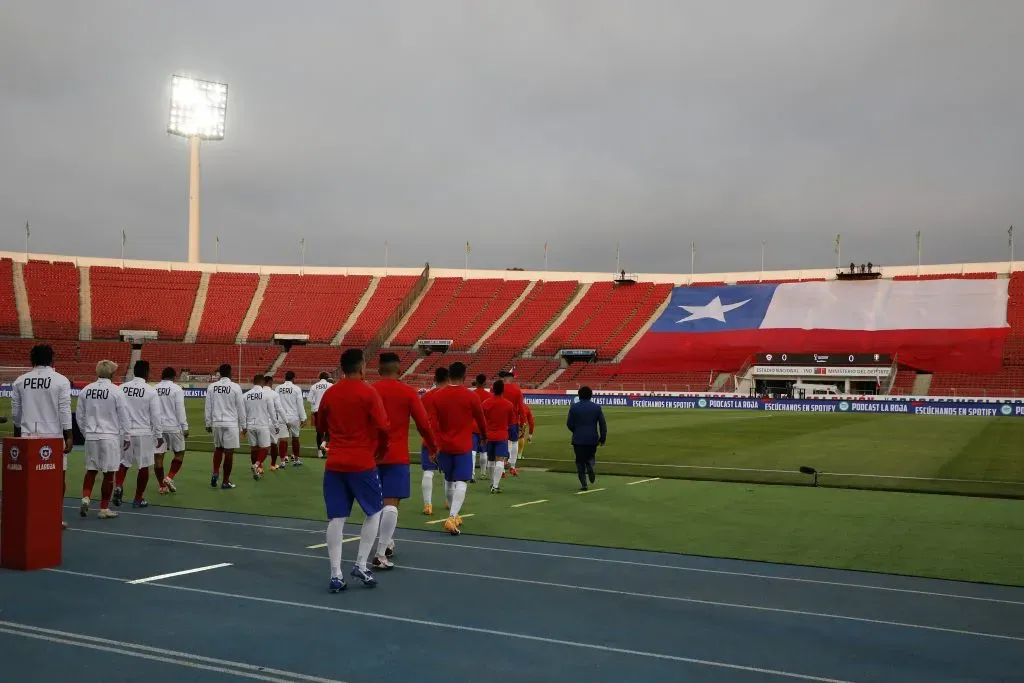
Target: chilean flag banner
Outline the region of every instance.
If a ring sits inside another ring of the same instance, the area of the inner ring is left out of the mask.
[[[622,362],[624,372],[661,373],[694,370],[737,371],[753,353],[888,353],[896,355],[898,363],[923,371],[986,373],[999,371],[1002,361],[1002,347],[1007,331],[1008,280],[949,279],[918,281],[840,281],[674,288],[667,308]]]

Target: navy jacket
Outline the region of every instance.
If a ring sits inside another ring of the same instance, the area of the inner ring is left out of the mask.
[[[590,400],[581,400],[570,407],[567,420],[567,427],[572,433],[572,444],[594,446],[605,443],[607,435],[607,427],[601,406]]]

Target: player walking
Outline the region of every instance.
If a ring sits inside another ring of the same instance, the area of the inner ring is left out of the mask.
[[[67,378],[53,369],[53,348],[48,345],[35,345],[30,352],[30,359],[33,369],[17,378],[12,386],[11,407],[13,424],[16,430],[15,435],[26,438],[64,438],[63,454],[64,490],[66,494],[66,474],[69,454],[73,447],[70,383]],[[62,521],[62,529],[67,527],[66,521]]]
[[[155,387],[160,409],[160,431],[164,444],[156,450],[154,471],[158,481],[160,494],[173,493],[177,491],[174,481],[175,476],[182,466],[186,448],[185,443],[189,430],[184,403],[184,393],[181,387],[175,383],[177,375],[175,368],[166,367],[161,374],[161,381]],[[174,454],[169,473],[164,476],[164,455],[168,450]]]
[[[482,478],[486,479],[488,475],[487,440],[487,436],[474,433],[474,476],[469,483],[475,483],[475,475],[476,467],[479,466]],[[492,396],[486,388],[487,380],[486,374],[478,374],[475,379],[473,392],[482,403]]]
[[[254,480],[261,480],[264,474],[263,464],[268,454],[272,439],[272,432],[277,430],[276,424],[278,420],[276,412],[276,401],[269,396],[273,392],[263,387],[264,377],[261,373],[253,377],[253,386],[244,396],[246,423],[251,454],[251,467]]]
[[[372,385],[382,400],[389,424],[389,450],[378,466],[384,505],[381,517],[377,552],[372,564],[375,569],[390,569],[394,566],[390,558],[394,555],[393,535],[397,527],[400,501],[410,497],[410,463],[408,443],[410,418],[414,422],[428,452],[428,457],[436,455],[437,450],[426,411],[416,389],[398,380],[400,373],[400,357],[394,353],[387,352],[380,354],[379,363],[380,380]]]
[[[222,461],[224,468],[224,476],[219,488],[226,490],[236,488],[230,480],[233,463],[233,455],[240,443],[240,431],[245,434],[245,408],[241,387],[231,380],[232,369],[230,364],[222,364],[219,369],[220,379],[208,386],[205,398],[205,424],[207,432],[212,432],[214,440],[213,471],[210,484],[211,488],[217,488]]]
[[[80,517],[88,517],[94,485],[98,473],[103,472],[99,519],[110,519],[118,517],[118,513],[109,508],[114,487],[115,475],[119,468],[122,450],[128,450],[131,444],[127,436],[130,421],[126,408],[124,394],[110,381],[119,366],[108,360],[102,360],[96,365],[97,380],[84,388],[79,394],[76,412],[79,427],[85,437],[85,469],[80,510]]]
[[[515,423],[515,410],[511,402],[504,398],[504,383],[501,379],[493,383],[492,396],[482,403],[482,407],[485,417],[487,429],[485,446],[488,459],[492,465],[490,493],[496,494],[501,492],[500,483],[504,472],[505,462],[509,455],[509,438],[510,429]]]
[[[120,466],[115,477],[115,486],[112,496],[112,503],[116,506],[120,506],[123,498],[123,486],[128,471],[133,466],[138,468],[135,494],[132,504],[132,508],[145,508],[149,505],[144,496],[149,478],[149,468],[153,466],[155,461],[155,451],[163,445],[160,426],[161,412],[155,388],[147,384],[150,371],[149,361],[141,360],[135,362],[133,370],[134,377],[119,388],[125,398],[125,407],[128,419],[127,431],[129,447],[122,452]]]
[[[302,466],[300,441],[301,427],[305,425],[306,415],[301,389],[293,383],[295,376],[293,370],[285,373],[285,381],[277,387],[276,391],[280,399],[280,409],[285,418],[288,431],[286,436],[290,435],[293,455],[293,466]],[[288,458],[287,449],[280,454],[287,463]]]
[[[475,429],[480,435],[488,432],[480,400],[464,385],[466,377],[466,365],[456,361],[449,368],[449,386],[437,390],[428,408],[432,425],[436,430],[439,452],[437,457],[439,466],[451,491],[451,501],[449,517],[443,527],[452,535],[459,535],[462,520],[459,514],[465,500],[468,482],[472,475],[473,467],[472,435]]]
[[[283,414],[280,407],[280,399],[273,385],[273,376],[264,374],[264,387],[267,391],[265,392],[273,404],[271,411],[274,421],[274,428],[271,435],[270,455],[271,461],[271,471],[281,471],[287,467],[283,457],[279,459],[280,453],[287,453],[287,443],[288,433]]]
[[[423,500],[423,514],[431,517],[433,513],[432,502],[432,484],[434,473],[439,470],[437,463],[429,451],[427,444],[424,441],[421,445],[420,461],[422,473],[421,482],[421,492]],[[422,401],[429,417],[430,413],[430,406],[436,391],[448,385],[449,381],[449,372],[447,367],[440,367],[435,369],[434,378],[434,386],[424,394]],[[436,436],[436,425],[431,424],[432,433]],[[446,487],[446,499],[447,497],[447,485]]]
[[[514,383],[514,374],[510,371],[500,371],[499,376],[505,383],[504,397],[515,407],[516,424],[510,429],[509,440],[509,466],[508,473],[512,476],[518,476],[517,466],[520,434],[524,416],[524,401],[522,392],[519,386]]]
[[[335,593],[346,588],[342,573],[342,548],[344,525],[351,512],[353,500],[358,501],[366,517],[362,525],[357,559],[351,575],[368,587],[376,586],[377,580],[366,564],[379,532],[383,499],[377,465],[389,451],[389,424],[380,396],[364,379],[365,363],[361,349],[348,349],[340,356],[344,378],[326,391],[322,398],[318,412],[318,429],[330,435],[323,481],[323,492],[328,520],[327,542],[331,568],[329,591]]]
[[[324,393],[332,384],[329,373],[322,371],[319,375],[319,380],[311,386],[308,395],[308,399],[310,406],[310,419],[315,428],[318,423],[317,418],[317,414],[320,402]],[[321,431],[316,431],[316,445],[320,458],[325,458],[326,454],[323,447],[326,440],[324,435]]]
[[[523,407],[523,421],[521,425],[518,455],[518,459],[524,459],[524,452],[527,444],[532,442],[533,437],[535,430],[535,419],[531,409],[524,399]]]

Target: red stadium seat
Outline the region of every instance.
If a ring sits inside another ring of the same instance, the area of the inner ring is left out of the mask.
[[[33,332],[36,338],[70,340],[79,338],[79,312],[80,278],[78,269],[73,263],[59,262],[54,263],[30,260],[26,266],[24,272],[33,326]]]

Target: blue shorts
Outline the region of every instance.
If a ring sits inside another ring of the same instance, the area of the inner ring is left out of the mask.
[[[450,454],[441,452],[438,456],[438,462],[440,470],[444,473],[445,480],[449,482],[468,482],[473,476],[474,465],[472,452],[468,452],[461,454]]]
[[[520,429],[519,425],[509,425],[509,441],[518,442],[520,438]]]
[[[421,446],[420,459],[421,468],[426,471],[437,471],[439,467],[430,460],[428,449],[424,445]]]
[[[382,493],[384,498],[390,498],[405,499],[410,497],[410,466],[407,464],[382,464],[377,466],[381,483]]]
[[[359,472],[338,472],[325,469],[323,480],[323,491],[328,519],[350,517],[353,501],[357,501],[365,514],[369,517],[383,509],[383,501],[380,478],[376,469]]]
[[[500,458],[505,458],[506,460],[509,456],[509,441],[488,441],[486,446],[487,450],[488,461],[495,461]]]
[[[480,435],[474,433],[472,436],[472,450],[477,453],[482,451],[481,445],[482,441]]]

